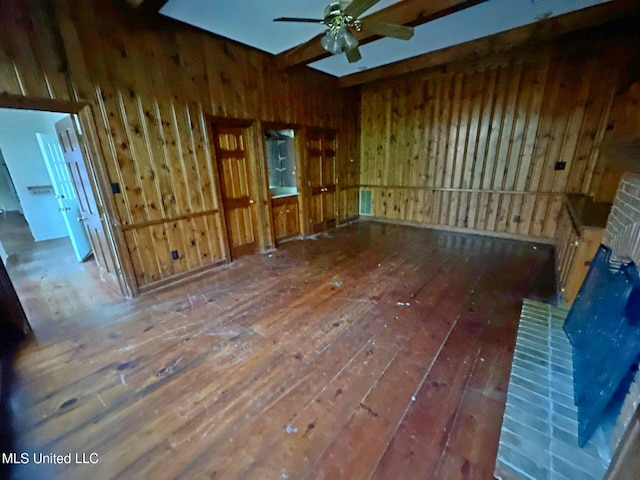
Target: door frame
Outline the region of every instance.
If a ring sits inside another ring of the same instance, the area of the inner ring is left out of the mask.
[[[135,297],[140,293],[136,283],[132,265],[122,230],[118,228],[119,222],[115,204],[98,134],[97,126],[91,104],[78,101],[28,97],[4,94],[0,98],[0,107],[17,109],[45,111],[69,114],[75,117],[79,123],[83,133],[82,154],[90,179],[91,188],[97,204],[100,210],[106,237],[114,259],[119,287],[123,296],[128,297]]]
[[[215,127],[221,127],[242,128],[245,139],[251,178],[251,187],[255,200],[254,208],[258,249],[259,253],[273,250],[275,246],[271,222],[270,199],[268,191],[268,181],[266,175],[266,157],[262,146],[260,121],[249,119],[205,115],[209,139],[211,146],[215,186],[217,193],[217,202],[222,213],[221,218],[223,223],[225,242],[224,242],[226,262],[234,261],[231,255],[230,241],[226,221],[226,213],[222,199],[222,189],[217,156],[215,146]]]
[[[300,234],[303,238],[308,236],[308,222],[306,221],[307,215],[306,201],[307,191],[305,183],[306,173],[306,157],[304,149],[305,143],[304,127],[300,124],[277,122],[260,122],[261,147],[264,158],[263,162],[267,193],[269,211],[269,215],[272,224],[270,229],[273,239],[273,243],[275,246],[275,226],[273,220],[272,206],[271,197],[269,189],[269,175],[266,145],[264,138],[264,131],[267,129],[279,130],[284,129],[290,129],[294,131],[294,149],[296,157],[296,179],[298,191],[298,218]]]
[[[77,225],[82,233],[79,235],[84,235],[90,251],[82,258],[79,249],[78,235],[74,232],[69,216],[73,217],[77,215],[63,210],[64,199],[69,200],[60,192],[61,188],[58,176],[55,172],[54,160],[51,153],[47,150],[45,142],[49,141],[55,144],[60,148],[60,139],[47,134],[40,133],[36,133],[36,137],[45,161],[45,164],[53,187],[56,194],[58,204],[71,241],[73,245],[76,256],[79,262],[85,262],[94,252],[84,225],[78,221]],[[70,176],[69,179],[73,189],[73,182],[64,157],[64,152],[59,152],[65,164],[66,169]],[[79,206],[79,199],[76,192],[76,196],[74,206],[78,205],[78,213],[80,213]]]

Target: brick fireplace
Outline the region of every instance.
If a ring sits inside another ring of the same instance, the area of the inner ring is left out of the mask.
[[[612,261],[622,262],[632,260],[636,265],[640,265],[640,174],[626,174],[621,180],[608,221],[603,243],[611,247],[612,251]],[[640,402],[640,373],[638,373],[626,396],[612,436],[612,448],[616,448],[629,425],[630,421]]]
[[[531,301],[524,301],[514,356],[495,472],[496,477],[502,479],[553,479],[572,480],[576,478],[597,480],[604,478],[612,458],[640,403],[640,372],[636,374],[622,401],[612,402],[599,426],[583,448],[578,447],[578,413],[573,401],[574,389],[572,347],[562,328],[568,309]],[[617,266],[631,261],[640,266],[640,175],[628,173],[622,178],[607,223],[603,244],[611,249],[611,264]]]

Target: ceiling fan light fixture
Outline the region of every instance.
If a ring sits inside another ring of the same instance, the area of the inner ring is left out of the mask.
[[[358,17],[381,1],[379,0],[333,0],[324,10],[324,19],[289,17],[274,18],[274,21],[285,22],[324,23],[328,28],[320,40],[321,45],[325,50],[334,55],[345,53],[348,61],[353,64],[362,58],[361,53],[358,47],[359,43],[356,37],[361,32],[367,32],[361,36],[368,39],[374,35],[378,37],[388,37],[409,40],[413,35],[414,31],[413,27],[397,24],[378,21],[370,21],[368,16],[364,20],[365,26]],[[306,51],[309,42],[292,49],[296,51]]]
[[[322,47],[330,53],[336,55],[342,53],[343,49],[342,44],[339,37],[336,32],[329,30],[321,40]]]
[[[358,41],[355,37],[349,30],[346,25],[343,24],[338,27],[329,29],[321,40],[322,47],[329,52],[335,55],[342,53],[346,51],[352,50],[358,46]]]
[[[359,43],[355,36],[350,32],[348,28],[343,27],[340,39],[343,50],[346,51],[352,50],[357,47]]]

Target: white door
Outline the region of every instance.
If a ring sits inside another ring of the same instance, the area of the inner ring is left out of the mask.
[[[60,211],[63,215],[76,256],[79,262],[85,261],[92,251],[86,231],[82,222],[83,221],[77,197],[63,153],[57,139],[45,134],[37,133],[36,136],[45,160],[46,166],[54,188]]]
[[[23,213],[22,208],[16,189],[1,151],[0,149],[0,187],[4,182],[5,186],[5,190],[9,193],[11,201],[13,202],[13,205],[0,205],[0,209],[5,211],[12,210],[18,210],[22,215]]]

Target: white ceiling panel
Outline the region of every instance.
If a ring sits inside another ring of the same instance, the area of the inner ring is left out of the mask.
[[[327,29],[323,24],[288,23],[272,22],[275,17],[301,17],[322,19],[324,8],[331,2],[326,0],[301,0],[293,2],[289,0],[170,0],[161,10],[162,14],[273,54],[278,54],[304,42]],[[400,0],[383,0],[366,12],[368,14],[396,3]]]
[[[554,16],[601,3],[608,0],[489,0],[484,3],[416,27],[414,37],[410,40],[383,39],[361,46],[362,60],[350,65],[344,55],[333,56],[309,65],[314,68],[338,77],[387,64],[531,23],[548,16]],[[277,54],[303,43],[326,29],[322,24],[276,23],[272,20],[280,16],[322,18],[324,8],[330,2],[326,0],[272,0],[268,1],[248,0],[170,0],[160,12],[165,15],[273,54]],[[399,2],[397,0],[383,0],[365,15]]]

